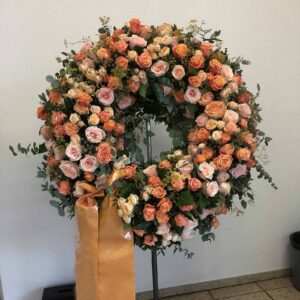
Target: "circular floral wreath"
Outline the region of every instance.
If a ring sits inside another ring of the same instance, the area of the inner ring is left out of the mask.
[[[260,92],[254,95],[248,91],[243,80],[240,65],[249,63],[241,58],[229,59],[226,49],[221,51],[220,31],[204,30],[193,21],[186,30],[167,24],[156,26],[142,25],[139,19],[132,19],[121,28],[110,28],[107,18],[101,18],[102,26],[99,30],[99,40],[94,42],[87,38],[78,52],[62,53],[65,58],[56,58],[64,67],[54,76],[45,77],[52,87],[40,96],[41,104],[37,111],[37,117],[46,123],[40,128],[40,135],[46,140],[44,144],[25,147],[18,145],[18,150],[23,153],[30,151],[34,154],[48,152],[44,157],[44,161],[37,174],[46,180],[42,187],[60,200],[50,200],[62,216],[66,207],[72,215],[76,199],[84,193],[78,183],[87,182],[111,194],[113,189],[106,181],[113,171],[122,169],[124,174],[114,185],[117,189],[116,200],[119,216],[124,220],[124,225],[132,227],[136,244],[144,249],[155,248],[162,250],[174,244],[181,250],[181,241],[191,238],[197,230],[205,241],[214,238],[211,229],[219,226],[218,215],[223,214],[234,208],[233,199],[235,195],[239,196],[241,207],[246,208],[247,202],[253,200],[253,194],[250,187],[251,175],[250,171],[253,167],[276,188],[271,178],[257,161],[254,155],[257,145],[263,142],[267,144],[271,139],[255,127],[261,119],[259,115],[260,107],[255,101]],[[148,121],[164,122],[174,145],[172,150],[160,154],[161,161],[144,162],[142,151],[137,142],[136,127],[141,129]],[[100,210],[102,198],[98,198]]]

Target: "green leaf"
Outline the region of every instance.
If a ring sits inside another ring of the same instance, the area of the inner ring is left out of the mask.
[[[261,89],[260,86],[261,85],[257,83],[257,87],[258,93]]]
[[[197,110],[198,109],[198,105],[196,104],[187,103],[187,107],[188,109],[191,113],[195,113]]]
[[[54,80],[51,81],[51,86],[54,88],[58,88],[59,86],[59,81],[54,79]]]
[[[246,65],[250,65],[252,63],[250,61],[246,60],[242,60],[242,64]]]
[[[49,202],[51,206],[55,207],[56,208],[60,207],[59,206],[59,202],[58,202],[54,200],[50,200]]]
[[[60,205],[58,208],[58,212],[59,216],[63,216],[61,217],[65,216],[65,214],[64,210]]]
[[[247,205],[247,203],[244,199],[243,201],[242,199],[241,204],[244,209],[246,209]]]
[[[177,202],[177,203],[179,206],[190,205],[194,204],[194,199],[191,193],[189,192],[191,191],[184,191],[180,193],[178,198],[180,199]]]
[[[139,90],[139,94],[141,97],[146,98],[147,92],[147,86],[145,85],[141,85]]]
[[[17,157],[17,154],[12,146],[10,144],[9,149],[15,157],[16,155]]]
[[[46,81],[50,83],[54,80],[53,76],[49,75],[46,76]]]
[[[57,57],[56,59],[58,63],[61,63],[62,61],[60,57]]]

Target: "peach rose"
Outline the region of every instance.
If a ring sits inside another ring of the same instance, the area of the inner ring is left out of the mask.
[[[238,101],[241,105],[243,103],[247,103],[249,102],[251,97],[249,93],[245,92],[241,93],[238,97]]]
[[[233,160],[232,156],[230,155],[222,154],[217,157],[213,159],[213,161],[215,165],[217,170],[221,170],[226,171],[231,167]]]
[[[54,125],[60,125],[62,124],[64,120],[67,116],[65,113],[61,112],[54,111],[51,116],[51,123]]]
[[[172,50],[175,56],[176,56],[182,59],[186,57],[188,53],[188,48],[186,44],[180,43],[181,44],[176,44],[178,45],[173,46]]]
[[[138,81],[136,81],[132,79],[128,79],[127,84],[128,88],[132,93],[136,93],[139,90],[140,86],[140,82]]]
[[[239,86],[242,86],[243,82],[242,76],[240,74],[236,73],[235,73],[232,80],[234,82]]]
[[[119,99],[117,105],[118,103],[118,107],[122,110],[123,110],[131,106],[135,103],[136,99],[132,96],[124,94],[122,95],[121,95]]]
[[[155,244],[158,240],[157,236],[155,235],[145,235],[144,240],[144,244],[151,247],[154,246],[155,246]]]
[[[221,145],[223,145],[227,143],[231,140],[231,135],[225,132],[223,132],[222,135],[221,140],[219,141]]]
[[[97,159],[97,161],[101,164],[109,163],[112,159],[112,147],[108,144],[109,143],[103,142],[98,146],[96,155]]]
[[[215,229],[216,229],[220,226],[220,222],[215,216],[214,218],[211,222],[211,226]]]
[[[239,125],[243,128],[246,129],[248,127],[248,123],[247,119],[243,118],[242,117],[239,121]]]
[[[81,115],[88,114],[89,112],[89,107],[80,105],[77,102],[74,106],[74,111],[78,112],[77,113]]]
[[[225,123],[232,122],[237,123],[239,119],[239,114],[232,110],[226,110],[225,114],[224,115],[223,120]]]
[[[115,127],[116,124],[114,120],[110,119],[104,123],[103,126],[104,131],[109,132],[110,132],[114,131]]]
[[[37,110],[37,117],[42,120],[47,120],[48,116],[48,114],[45,110],[44,106],[40,106],[42,107],[38,107]]]
[[[175,65],[172,71],[172,76],[177,80],[181,80],[185,75],[185,70],[183,66],[181,65]]]
[[[217,126],[218,123],[217,120],[213,119],[209,119],[206,123],[205,127],[207,127],[205,128],[211,131],[214,130]]]
[[[205,156],[204,157],[207,159],[205,160],[210,160],[214,155],[213,149],[209,147],[206,147],[202,149],[201,154]]]
[[[189,178],[188,181],[188,189],[192,191],[193,192],[195,192],[199,190],[202,186],[202,184],[200,180],[196,178]]]
[[[221,74],[222,75],[228,80],[226,81],[231,81],[233,77],[233,72],[230,66],[226,65],[222,65]]]
[[[208,42],[202,42],[200,46],[200,49],[204,56],[206,57],[210,56],[210,55],[212,51],[212,44]]]
[[[129,44],[131,49],[135,47],[135,46],[142,47],[142,48],[146,47],[147,43],[147,41],[142,37],[135,35],[131,35],[133,36],[129,37]]]
[[[148,184],[152,187],[154,187],[163,186],[163,184],[159,177],[157,176],[150,176],[148,179]]]
[[[77,104],[84,106],[88,106],[92,101],[92,97],[88,94],[85,92],[79,92],[77,95],[76,100]]]
[[[126,165],[124,169],[125,170],[125,174],[124,178],[127,179],[134,179],[136,176],[136,171],[137,165]]]
[[[153,64],[151,68],[151,72],[153,73],[155,77],[161,77],[161,76],[165,75],[169,68],[169,67],[168,63],[162,60],[159,60]]]
[[[246,118],[250,118],[251,114],[251,109],[247,103],[241,103],[243,104],[239,104],[238,107],[238,111],[241,116],[241,117]]]
[[[221,90],[224,86],[226,84],[226,80],[224,76],[220,75],[215,75],[210,81],[210,85],[211,87],[214,91]]]
[[[177,91],[175,91],[173,95],[174,95],[175,100],[177,103],[181,103],[185,102],[184,96],[184,92],[181,90]]]
[[[222,146],[219,151],[220,151],[221,154],[228,155],[232,155],[234,152],[235,148],[233,144],[226,144]]]
[[[63,180],[58,183],[58,192],[63,195],[69,195],[71,191],[71,187],[69,181]]]
[[[54,90],[51,90],[49,94],[49,100],[51,104],[57,104],[59,101],[61,96],[60,93]]]
[[[222,182],[221,184],[220,182],[219,188],[219,192],[225,195],[228,195],[230,193],[231,189],[231,185],[227,182]]]
[[[198,102],[200,105],[205,106],[210,103],[214,100],[214,96],[213,93],[209,92],[204,92],[206,93],[203,93],[199,101]]]
[[[216,119],[221,118],[223,118],[224,115],[226,110],[226,105],[221,101],[212,101],[211,103],[207,104],[205,108],[205,112],[208,116],[208,117]]]
[[[91,155],[85,155],[83,159],[80,160],[80,169],[81,169],[86,172],[93,172],[97,169],[98,165],[98,163],[96,157]]]
[[[129,28],[132,33],[139,34],[141,31],[142,27],[141,22],[140,20],[136,18],[132,18],[129,22]]]
[[[122,56],[119,56],[116,60],[115,62],[119,69],[124,70],[126,70],[128,67],[128,59]]]
[[[91,143],[99,143],[105,138],[106,134],[103,129],[100,128],[96,126],[91,126],[86,128],[85,133],[87,140]]]
[[[171,35],[173,30],[172,25],[165,23],[161,25],[159,25],[156,29],[156,33],[157,35],[162,37],[165,36],[169,36]]]
[[[188,86],[187,90],[186,91],[184,96],[186,101],[193,104],[196,104],[201,97],[201,93],[199,89],[191,86]]]
[[[79,129],[79,127],[77,125],[70,122],[66,122],[63,126],[63,130],[66,135],[71,136],[72,136],[78,133]]]
[[[235,153],[236,156],[239,161],[247,161],[249,160],[251,156],[251,152],[248,148],[244,147],[245,148],[238,148]]]
[[[168,160],[164,160],[159,163],[159,168],[164,169],[165,169],[171,170],[172,169],[172,165]]]
[[[224,128],[224,132],[225,132],[229,134],[234,134],[232,133],[238,132],[240,131],[239,127],[235,124],[237,123],[231,122],[230,122],[226,124]]]
[[[185,206],[180,206],[180,210],[182,211],[189,212],[187,211],[192,211],[194,209],[194,205],[183,205]]]
[[[222,69],[222,64],[216,59],[211,59],[209,62],[210,73],[211,72],[215,74],[220,74]]]
[[[208,182],[206,185],[206,191],[209,197],[213,197],[218,193],[219,189],[218,183],[215,181],[211,181],[213,182]]]
[[[195,123],[196,121],[197,126],[202,127],[204,127],[205,126],[207,121],[208,121],[208,118],[206,114],[203,113],[201,114],[196,118]]]
[[[114,91],[112,89],[104,87],[103,87],[96,91],[96,97],[98,98],[99,102],[103,104],[104,106],[108,106],[112,104],[114,100]]]
[[[189,219],[186,216],[182,214],[177,214],[174,219],[175,219],[175,222],[178,227],[183,227],[187,224]]]
[[[172,180],[171,183],[172,189],[176,192],[178,192],[182,190],[185,186],[184,181],[181,179],[175,179],[177,180]]]
[[[189,62],[189,65],[195,69],[198,69],[203,68],[205,60],[203,56],[199,55],[196,55],[192,56]]]
[[[215,171],[215,170],[211,165],[206,162],[204,162],[199,165],[199,167],[200,175],[204,178],[208,179],[212,179],[213,175]]]
[[[146,52],[145,52],[141,54],[135,59],[135,60],[139,67],[143,69],[150,68],[152,64],[152,58],[150,54]]]
[[[58,137],[59,136],[63,136],[64,134],[64,129],[62,125],[56,125],[53,130],[54,136]]]
[[[120,79],[120,78],[114,76],[110,76],[109,79],[107,86],[108,88],[113,89],[113,90],[118,88],[119,87],[121,82]]]
[[[47,161],[47,166],[51,167],[55,167],[59,165],[60,163],[60,161],[59,160],[54,157],[56,156],[48,156]]]
[[[155,198],[160,199],[165,197],[166,195],[166,191],[163,187],[159,186],[159,187],[154,188],[151,193]]]
[[[125,125],[123,124],[117,124],[116,122],[114,130],[117,135],[121,135],[125,133]]]
[[[110,115],[108,111],[101,111],[98,116],[99,116],[99,119],[101,123],[104,123],[110,119]]]
[[[148,166],[147,168],[143,170],[143,172],[146,176],[150,177],[151,176],[158,176],[157,171],[157,166],[153,164],[153,165]]]
[[[195,160],[197,164],[201,164],[201,163],[206,161],[206,160],[205,156],[201,154],[197,154],[196,159],[197,160]]]
[[[70,143],[67,147],[65,152],[68,158],[72,161],[76,161],[80,160],[82,156],[81,147],[79,144],[75,143]]]
[[[47,141],[49,141],[53,136],[53,131],[51,127],[49,126],[44,125],[40,128],[40,132],[39,132],[42,137]]]
[[[126,50],[128,48],[128,44],[123,40],[121,40],[117,42],[116,41],[115,46],[116,48],[119,53],[123,54]]]
[[[160,210],[156,211],[156,218],[159,224],[167,224],[170,218],[164,211]]]
[[[97,57],[102,60],[106,60],[110,59],[110,51],[109,53],[108,49],[102,47],[98,49],[96,53]]]
[[[65,176],[70,178],[73,179],[77,178],[79,175],[79,169],[78,165],[74,162],[64,160],[60,162],[59,169],[62,171]]]
[[[162,198],[158,203],[157,205],[158,209],[164,212],[165,212],[165,213],[170,211],[172,207],[172,203],[170,199],[168,198]]]
[[[202,82],[199,76],[190,76],[188,79],[189,85],[195,88],[197,88],[201,86]]]
[[[143,217],[145,221],[152,221],[156,218],[155,217],[156,210],[154,206],[150,204],[146,204],[143,210]]]

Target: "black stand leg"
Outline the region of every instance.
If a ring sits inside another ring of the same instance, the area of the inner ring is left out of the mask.
[[[153,299],[155,300],[159,300],[158,283],[158,278],[157,261],[157,255],[156,250],[151,250],[152,260],[152,270],[153,288]]]

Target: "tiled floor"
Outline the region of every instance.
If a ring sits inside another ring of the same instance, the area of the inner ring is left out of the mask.
[[[292,285],[290,277],[284,277],[282,278],[274,279],[239,285],[211,290],[206,291],[202,292],[170,297],[162,298],[165,300],[221,300],[225,299],[230,300],[271,300],[269,299],[278,300],[300,300],[300,292],[295,289]]]

